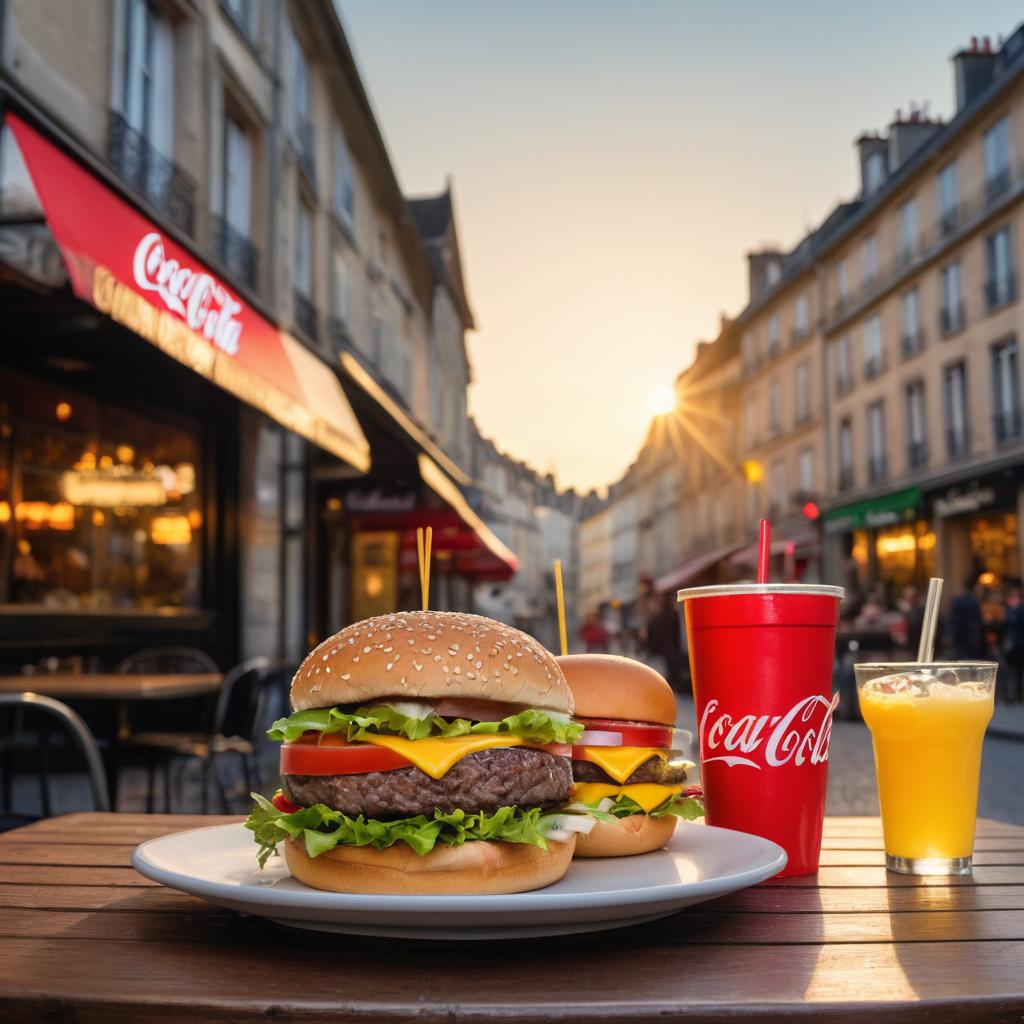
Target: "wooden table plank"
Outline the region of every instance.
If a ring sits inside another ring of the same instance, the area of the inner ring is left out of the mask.
[[[215,691],[224,677],[218,673],[180,673],[170,674],[148,673],[38,673],[29,675],[0,676],[0,692],[31,692],[63,700],[151,700],[203,695]]]

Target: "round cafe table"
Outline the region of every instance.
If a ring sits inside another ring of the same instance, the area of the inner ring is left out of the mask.
[[[114,719],[104,757],[110,806],[116,807],[118,759],[120,743],[129,737],[128,709],[131,702],[161,700],[208,695],[216,691],[223,679],[220,673],[69,673],[43,673],[0,676],[0,693],[31,692],[67,702],[88,700],[111,702]]]

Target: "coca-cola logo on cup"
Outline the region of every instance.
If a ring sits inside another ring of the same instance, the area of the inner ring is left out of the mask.
[[[784,715],[762,715],[746,714],[737,716],[721,711],[719,700],[709,700],[704,709],[699,725],[699,741],[702,763],[721,762],[730,767],[740,765],[756,768],[784,766],[791,763],[799,766],[810,760],[811,765],[828,761],[833,714],[840,698],[837,694],[831,702],[821,695],[813,695],[799,701]],[[759,755],[758,761],[749,755]]]
[[[181,316],[194,331],[203,335],[217,347],[232,356],[238,353],[242,326],[237,318],[242,306],[220,282],[208,273],[183,266],[177,259],[167,256],[163,240],[159,232],[150,232],[141,239],[135,251],[133,262],[134,281],[140,289],[157,293],[167,308]]]

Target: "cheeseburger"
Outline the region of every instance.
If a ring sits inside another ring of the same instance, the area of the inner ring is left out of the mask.
[[[280,845],[292,876],[313,888],[354,893],[509,893],[541,888],[561,878],[569,866],[577,833],[595,824],[591,816],[547,812],[567,803],[572,782],[571,745],[583,728],[572,721],[573,696],[553,656],[527,634],[481,616],[443,612],[396,613],[360,621],[324,641],[305,658],[290,686],[292,714],[274,723],[268,734],[281,742],[282,788],[271,801],[258,796],[247,826],[255,833],[261,867]]]
[[[687,787],[686,780],[691,763],[682,760],[673,748],[676,701],[670,686],[655,670],[635,660],[610,655],[583,654],[557,658],[575,698],[576,714],[585,730],[571,750],[574,781],[573,806],[600,816],[598,825],[577,838],[576,857],[624,856],[644,853],[663,847],[673,835],[678,818],[691,819],[704,815],[698,796],[700,787]]]

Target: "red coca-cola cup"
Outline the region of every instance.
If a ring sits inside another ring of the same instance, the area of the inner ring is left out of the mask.
[[[756,834],[776,842],[787,851],[788,863],[781,876],[805,875],[818,869],[827,780],[828,756],[833,711],[832,682],[836,629],[843,588],[795,584],[748,584],[687,589],[677,593],[684,608],[698,726],[699,754],[708,824]]]

